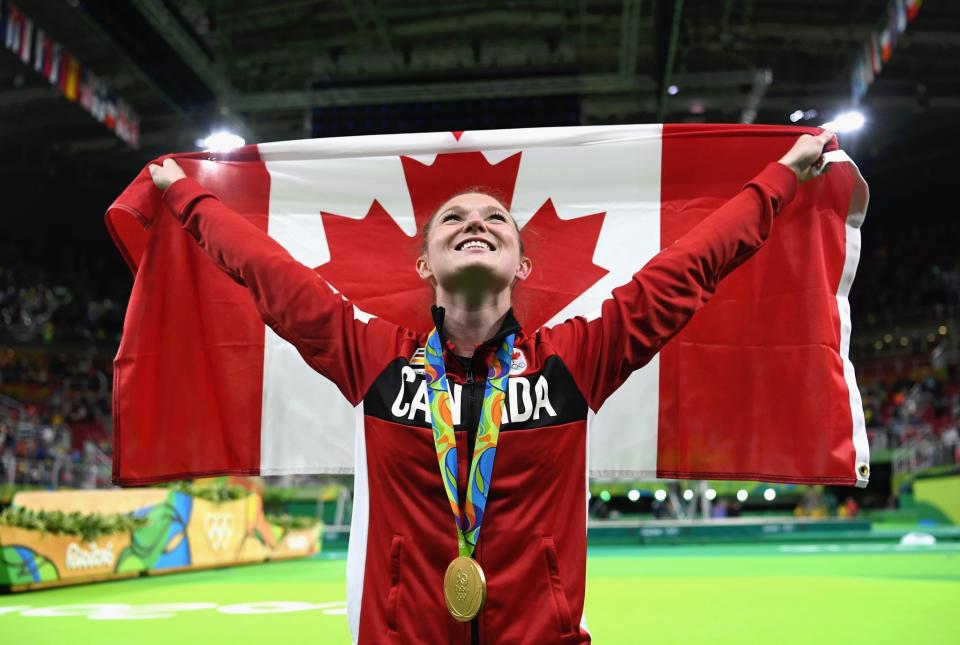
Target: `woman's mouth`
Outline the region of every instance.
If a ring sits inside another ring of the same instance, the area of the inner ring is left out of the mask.
[[[484,240],[473,238],[461,242],[455,246],[455,250],[460,251],[465,251],[475,249],[486,251],[490,251],[494,250],[492,245]]]

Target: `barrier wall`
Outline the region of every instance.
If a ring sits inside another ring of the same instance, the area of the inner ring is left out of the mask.
[[[930,508],[920,509],[921,518],[945,522],[951,522],[956,525],[960,525],[960,475],[923,478],[918,477],[913,484],[915,502],[919,505],[926,505]]]
[[[39,531],[0,525],[0,586],[15,591],[34,588],[148,574],[226,566],[308,556],[319,552],[321,525],[306,529],[286,530],[267,521],[263,513],[262,498],[255,493],[238,500],[215,503],[167,488],[126,490],[34,492],[17,494],[13,504],[35,510],[50,510],[115,513],[131,513],[148,519],[147,525],[134,531],[103,536],[91,542],[85,542],[79,536],[44,534]]]

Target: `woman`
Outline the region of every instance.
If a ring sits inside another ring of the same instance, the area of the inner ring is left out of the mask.
[[[358,411],[355,501],[348,562],[348,613],[355,642],[489,643],[586,643],[591,639],[582,621],[586,557],[586,447],[588,422],[610,394],[682,328],[715,291],[720,279],[752,255],[767,240],[774,216],[793,198],[798,180],[809,179],[832,132],[802,136],[779,162],[770,164],[727,203],[651,261],[606,301],[597,319],[576,318],[550,328],[524,331],[512,314],[511,289],[532,270],[516,223],[497,198],[479,191],[452,196],[426,224],[416,271],[435,288],[434,331],[423,334],[377,319],[358,319],[352,306],[331,290],[315,271],[296,262],[281,246],[220,202],[169,159],[149,169],[166,205],[218,266],[249,290],[265,323],[297,348],[308,364],[334,382]]]

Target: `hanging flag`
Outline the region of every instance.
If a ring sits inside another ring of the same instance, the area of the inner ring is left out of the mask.
[[[22,24],[21,33],[19,41],[19,48],[17,52],[22,62],[28,64],[30,61],[34,24],[33,20],[25,16],[21,16]]]
[[[415,232],[446,198],[471,186],[488,186],[502,197],[521,227],[535,272],[514,291],[514,309],[528,337],[567,338],[571,316],[602,322],[603,302],[650,260],[733,196],[770,161],[779,158],[807,128],[733,125],[639,125],[396,135],[267,143],[224,154],[193,153],[174,156],[184,169],[247,221],[243,240],[264,231],[304,267],[271,252],[271,263],[297,271],[309,289],[276,297],[292,299],[284,311],[316,307],[317,337],[297,349],[277,335],[285,323],[262,319],[240,277],[223,274],[165,207],[145,168],[106,213],[107,226],[135,276],[114,373],[114,479],[123,485],[220,473],[277,474],[357,471],[358,487],[366,485],[366,464],[382,458],[381,432],[423,434],[425,456],[430,456],[428,407],[418,396],[424,363],[418,339],[430,329],[431,288],[413,271],[420,245]],[[848,352],[850,333],[848,294],[856,268],[868,189],[852,163],[841,163],[806,185],[778,217],[765,246],[721,283],[712,299],[675,338],[609,396],[578,384],[586,364],[603,365],[602,347],[588,347],[586,363],[545,366],[527,345],[516,345],[507,405],[497,465],[519,459],[534,428],[569,422],[569,432],[551,434],[597,475],[866,484],[869,468],[862,408]],[[410,329],[403,354],[381,339],[392,322]],[[597,378],[614,378],[622,368],[608,367]],[[279,268],[262,279],[282,280]]]
[[[883,62],[881,52],[880,38],[878,33],[872,33],[870,39],[869,44],[870,60],[874,74],[879,74],[883,66]]]
[[[23,20],[23,15],[16,8],[11,6],[6,14],[5,45],[9,50],[15,53],[19,53],[22,36]]]
[[[54,42],[51,46],[51,51],[50,62],[46,69],[47,71],[46,76],[48,81],[53,85],[59,86],[60,72],[62,61],[62,50],[59,43]]]
[[[94,98],[98,81],[96,77],[91,71],[84,69],[81,75],[81,79],[79,85],[79,90],[78,103],[85,109],[92,114],[94,105]]]
[[[880,52],[880,57],[883,64],[888,63],[892,54],[893,43],[889,26],[881,30],[878,41]]]
[[[36,31],[34,42],[34,47],[33,66],[35,71],[42,73],[46,58],[46,53],[45,46],[48,41],[43,30],[39,28]]]
[[[906,0],[906,13],[908,21],[913,21],[917,16],[922,4],[922,0]]]
[[[59,86],[65,97],[71,101],[76,101],[79,94],[79,83],[81,71],[81,67],[79,61],[70,54],[64,53],[59,82]]]

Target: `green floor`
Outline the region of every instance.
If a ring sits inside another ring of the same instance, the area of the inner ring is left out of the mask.
[[[891,544],[777,545],[599,548],[590,550],[586,607],[588,625],[596,643],[740,643],[782,644],[787,643],[960,643],[960,544],[950,543],[935,547],[900,549]],[[0,643],[108,643],[167,643],[175,645],[230,643],[349,643],[344,604],[344,560],[316,559],[139,579],[0,596]]]

